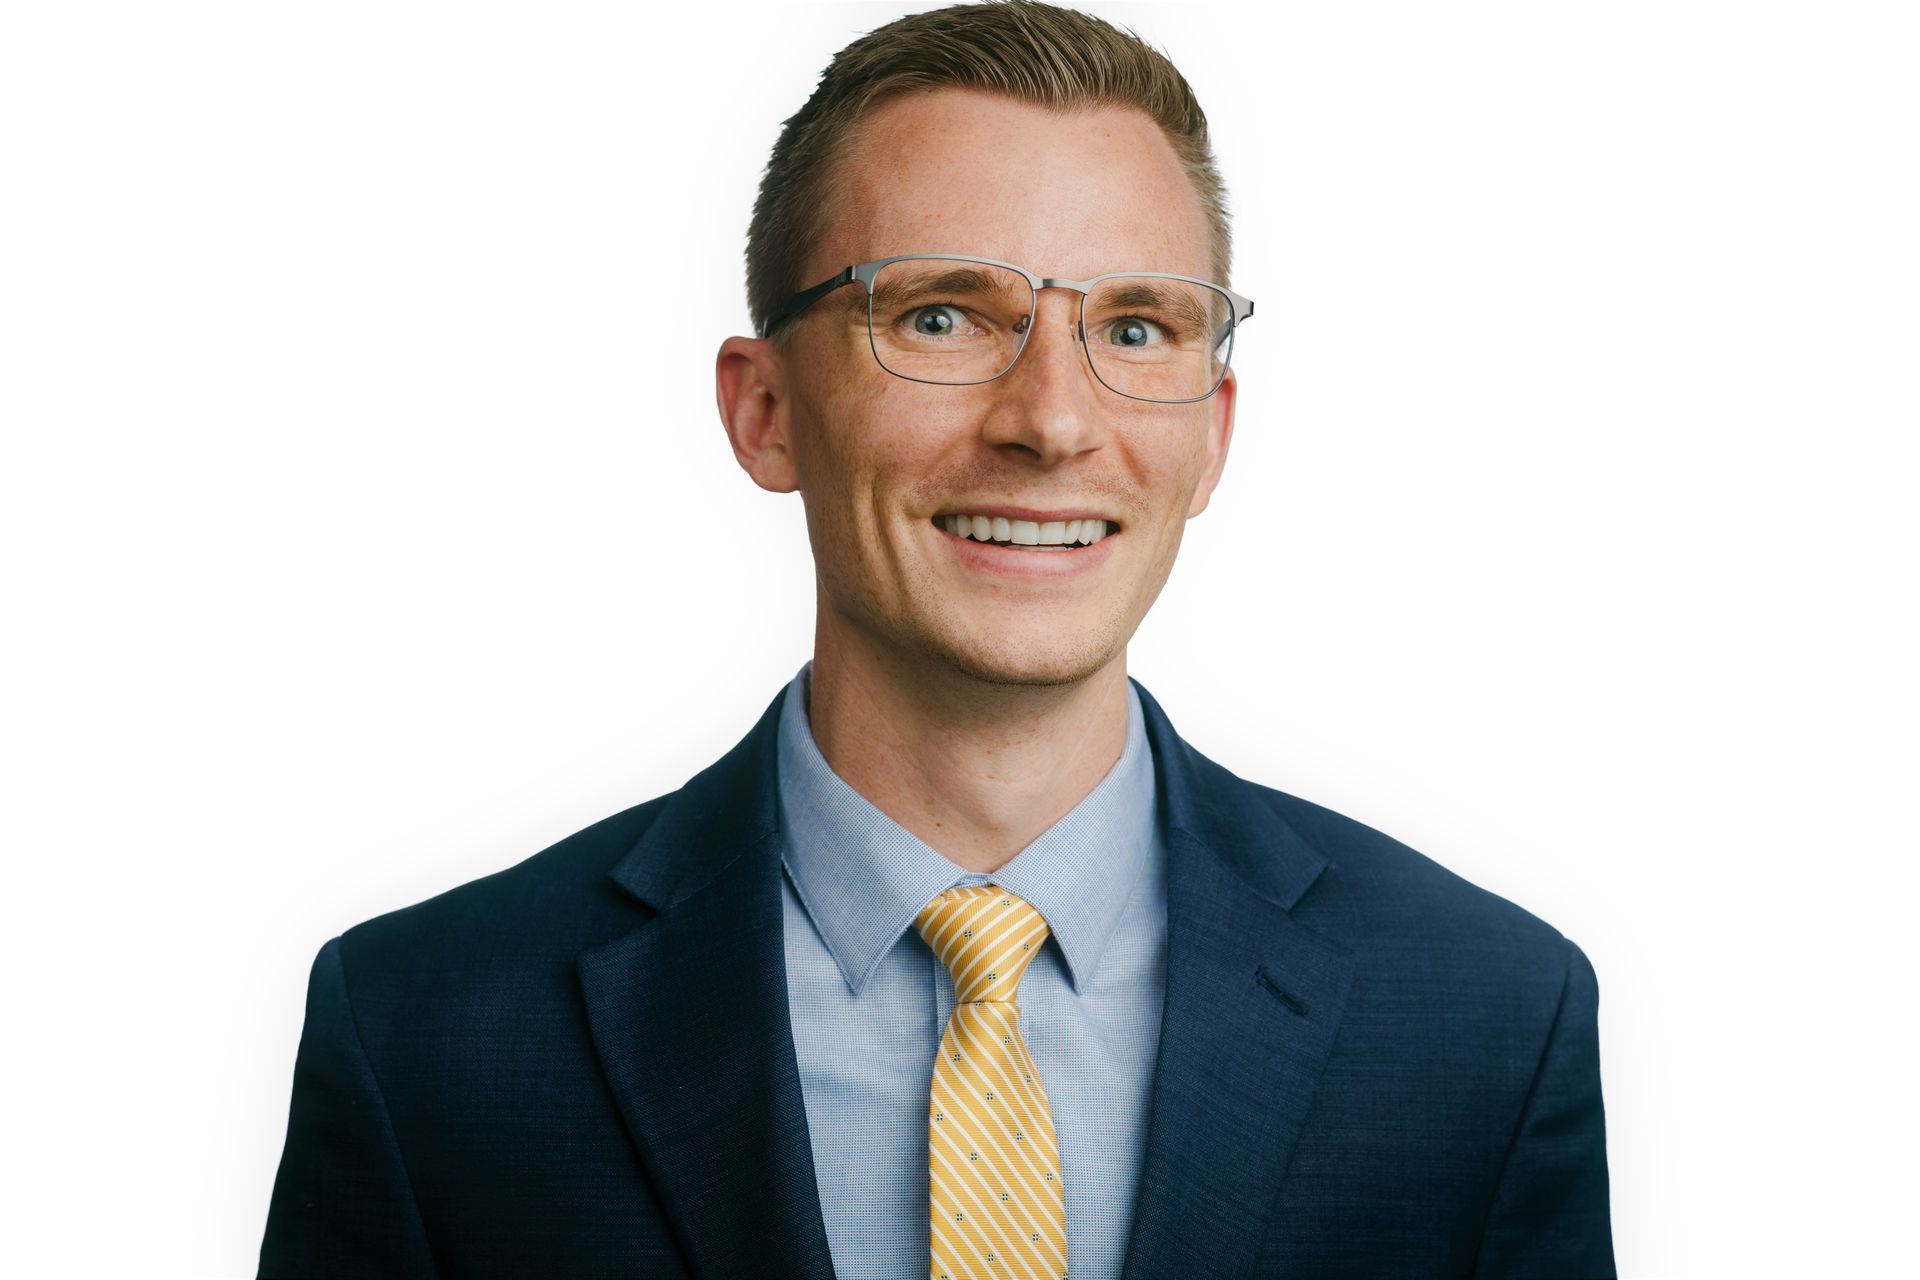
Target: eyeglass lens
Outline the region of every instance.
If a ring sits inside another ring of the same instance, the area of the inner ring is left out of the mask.
[[[883,367],[898,376],[929,383],[964,384],[992,380],[1008,370],[1022,350],[1032,322],[1036,294],[1026,276],[991,264],[947,259],[907,259],[881,267],[871,285],[869,309],[872,349]],[[1209,396],[1222,379],[1231,352],[1233,309],[1228,295],[1209,286],[1149,276],[1106,278],[1093,287],[1083,303],[1084,344],[1094,372],[1107,387],[1126,396],[1158,401],[1185,401]]]

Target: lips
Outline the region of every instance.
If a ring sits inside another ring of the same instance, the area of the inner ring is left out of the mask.
[[[992,573],[1002,577],[1043,581],[1081,577],[1094,572],[1113,552],[1112,544],[1119,535],[1111,533],[1087,543],[1062,543],[1051,548],[1037,544],[985,541],[957,533],[940,520],[934,519],[935,535],[945,547],[950,548],[960,564],[973,571]]]
[[[981,514],[953,514],[933,517],[932,524],[948,533],[979,542],[1026,546],[1055,545],[1069,547],[1094,544],[1117,531],[1111,522],[1097,518],[1054,520],[1040,522]]]
[[[935,516],[936,521],[959,515],[986,517],[990,520],[1029,521],[1038,524],[1091,520],[1104,521],[1116,531],[1121,523],[1108,511],[1095,507],[1046,510],[1009,506],[956,504]]]

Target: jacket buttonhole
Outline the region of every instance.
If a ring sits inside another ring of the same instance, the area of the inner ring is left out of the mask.
[[[1276,985],[1261,965],[1256,971],[1256,978],[1271,994],[1279,1000],[1296,1015],[1305,1016],[1308,1012],[1307,1006],[1293,995]]]

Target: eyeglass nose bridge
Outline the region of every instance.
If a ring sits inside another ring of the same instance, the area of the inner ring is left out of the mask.
[[[1020,334],[1020,344],[1000,376],[1006,376],[1019,364],[1032,342],[1031,327],[1036,325],[1042,289],[1064,289],[1079,294],[1073,305],[1071,332],[1084,366],[1084,375],[1091,378],[1096,385],[1106,385],[1094,365],[1092,352],[1088,344],[1085,323],[1085,308],[1095,281],[1028,276],[1034,291],[1032,312],[1014,330]]]
[[[1036,312],[1040,290],[1059,288],[1072,291],[1080,295],[1075,303],[1074,320],[1074,332],[1084,351],[1086,347],[1085,310],[1095,280],[1076,280],[1064,278],[1045,277],[1034,279]],[[1091,351],[1085,351],[1088,361],[1091,367]]]
[[[1014,358],[1015,363],[1025,350],[1030,336],[1029,329],[1037,320],[1040,290],[1052,288],[1064,288],[1080,294],[1073,313],[1073,331],[1075,339],[1084,349],[1086,344],[1085,319],[1085,305],[1094,281],[1080,281],[1055,278],[1029,277],[1034,290],[1034,310],[1013,326],[1014,331],[1022,336],[1022,343]],[[1086,355],[1091,366],[1091,356],[1089,351]]]

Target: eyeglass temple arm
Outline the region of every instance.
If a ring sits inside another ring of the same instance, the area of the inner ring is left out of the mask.
[[[1230,304],[1238,313],[1229,318],[1218,330],[1212,349],[1217,351],[1220,345],[1226,341],[1228,336],[1239,322],[1252,317],[1254,310],[1253,301],[1233,299]]]
[[[827,294],[855,280],[855,268],[850,266],[834,276],[797,294],[762,327],[758,336],[764,339],[779,325],[795,317]]]

